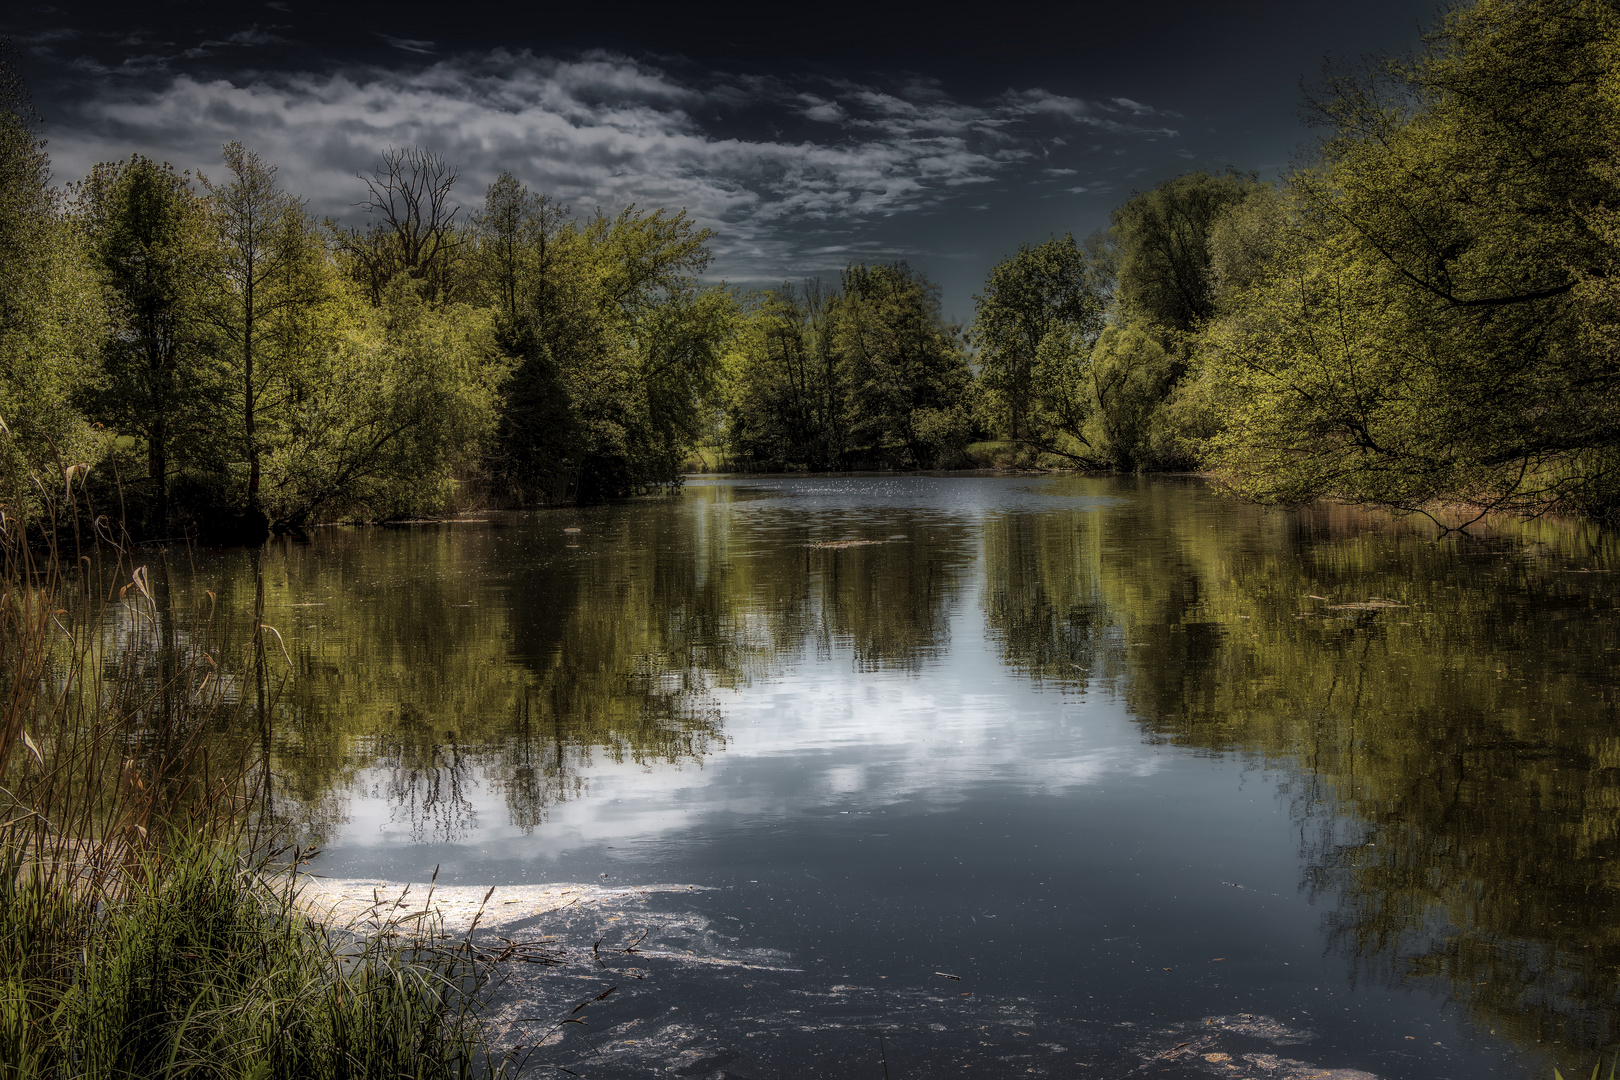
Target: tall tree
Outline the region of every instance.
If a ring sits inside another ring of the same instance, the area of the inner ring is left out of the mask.
[[[271,317],[287,308],[313,303],[321,297],[319,277],[298,272],[299,265],[310,258],[313,237],[300,202],[276,186],[276,168],[233,141],[223,148],[223,157],[233,179],[217,186],[201,176],[211,221],[218,238],[219,262],[213,315],[228,344],[227,362],[235,369],[235,381],[240,393],[239,413],[242,451],[249,469],[243,510],[252,528],[267,526],[261,493],[261,403],[268,379],[261,348]]]
[[[835,315],[837,343],[848,369],[851,442],[879,456],[897,448],[903,461],[918,467],[931,467],[951,446],[940,445],[942,438],[965,443],[965,425],[941,419],[962,404],[972,378],[956,327],[943,322],[937,286],[904,263],[849,267],[842,275],[842,293]]]
[[[367,229],[333,230],[340,249],[349,260],[352,274],[367,290],[373,304],[380,304],[387,284],[402,273],[424,284],[423,297],[433,304],[451,301],[460,282],[462,235],[456,221],[460,208],[453,200],[453,187],[460,173],[439,154],[418,146],[384,151],[380,165],[369,175],[360,175],[368,193],[360,208],[371,220]]]
[[[564,229],[568,220],[567,209],[544,194],[534,193],[505,171],[487,189],[484,206],[471,220],[471,256],[483,301],[495,309],[494,331],[498,347],[512,359],[511,373],[501,390],[500,423],[487,466],[495,474],[508,497],[520,502],[561,500],[575,478],[569,451],[577,433],[568,393],[557,363],[559,336],[567,335],[558,318],[565,307]]]
[[[1045,451],[1076,457],[1076,449],[1062,438],[1079,439],[1083,418],[1078,412],[1075,381],[1058,368],[1073,367],[1069,361],[1089,348],[1105,325],[1105,313],[1114,282],[1114,253],[1102,236],[1092,236],[1082,245],[1067,235],[1033,246],[1025,245],[991,270],[983,292],[975,297],[976,313],[972,334],[984,384],[1007,437]]]
[[[79,203],[91,240],[92,259],[105,291],[110,333],[102,349],[104,377],[95,395],[97,413],[121,430],[139,435],[145,441],[153,496],[151,527],[162,531],[168,524],[171,474],[189,446],[203,436],[208,393],[208,363],[215,343],[206,308],[208,283],[217,259],[203,206],[191,188],[188,177],[137,154],[126,162],[98,164],[79,189]]]
[[[839,467],[845,459],[850,418],[846,366],[835,342],[833,328],[839,294],[812,280],[797,288],[787,284],[765,293],[742,321],[728,357],[726,434],[732,455],[761,468],[795,467],[819,471]]]
[[[1214,294],[1211,286],[1209,229],[1226,208],[1242,200],[1254,183],[1253,178],[1231,173],[1216,175],[1195,171],[1164,182],[1148,191],[1137,193],[1113,212],[1111,233],[1118,247],[1117,300],[1128,315],[1173,332],[1190,331],[1214,313]]]
[[[0,419],[6,426],[0,437],[0,482],[10,488],[2,495],[14,516],[39,501],[40,491],[29,478],[61,463],[92,464],[102,443],[86,423],[74,400],[92,369],[101,334],[96,301],[97,286],[88,268],[82,235],[64,217],[49,184],[50,164],[14,48],[0,37]]]
[[[48,248],[40,241],[53,210],[49,189],[49,164],[43,140],[38,135],[39,120],[16,62],[14,49],[8,38],[0,38],[0,340],[10,344],[15,337],[26,334],[37,307],[32,301],[42,285],[48,263]]]
[[[1262,286],[1250,289],[1231,315],[1212,326],[1207,354],[1221,368],[1228,421],[1222,458],[1229,479],[1257,498],[1292,500],[1329,496],[1419,510],[1438,502],[1534,512],[1556,507],[1603,515],[1620,514],[1620,355],[1604,344],[1601,293],[1616,261],[1603,227],[1605,210],[1620,204],[1614,95],[1620,12],[1602,0],[1480,0],[1445,13],[1416,56],[1393,59],[1330,82],[1318,109],[1328,131],[1317,163],[1294,174],[1290,189],[1296,220]]]

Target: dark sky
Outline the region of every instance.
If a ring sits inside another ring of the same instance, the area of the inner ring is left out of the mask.
[[[1432,0],[1379,0],[1350,4],[1075,3],[1050,7],[998,2],[906,8],[876,4],[774,4],[397,2],[335,5],[304,0],[244,3],[19,3],[0,13],[0,32],[12,35],[45,122],[58,182],[77,178],[96,160],[138,152],[217,173],[219,144],[235,137],[281,166],[282,181],[320,213],[352,217],[362,171],[389,145],[427,144],[461,165],[463,199],[472,204],[502,168],[579,209],[682,205],[718,231],[716,274],[749,283],[833,274],[848,261],[906,258],[942,283],[948,312],[965,320],[985,271],[1020,242],[1105,226],[1109,210],[1131,192],[1190,169],[1234,167],[1272,177],[1312,140],[1299,119],[1303,83],[1316,80],[1328,55],[1346,64],[1372,52],[1410,49],[1437,8]]]

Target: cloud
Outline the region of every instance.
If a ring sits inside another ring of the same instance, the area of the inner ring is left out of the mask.
[[[419,54],[430,55],[436,54],[433,41],[398,37],[377,31],[377,36],[393,47],[400,50]]]
[[[197,46],[185,50],[180,54],[183,59],[194,59],[211,55],[222,48],[237,47],[257,47],[285,43],[287,39],[254,24],[246,29],[235,32],[222,39],[204,40]]]
[[[284,43],[286,39],[255,24],[250,27],[227,36],[220,44],[243,46],[259,46]]]
[[[1114,98],[1104,102],[1093,102],[1057,94],[1038,88],[1018,91],[1008,90],[1002,96],[1003,107],[1012,112],[1027,116],[1060,116],[1080,125],[1107,132],[1172,137],[1179,133],[1169,127],[1144,127],[1134,122],[1136,118],[1152,115],[1175,115],[1123,98]],[[1122,112],[1130,114],[1128,119],[1115,118]]]
[[[462,166],[461,198],[471,204],[502,169],[582,210],[628,204],[681,207],[720,232],[717,270],[735,278],[759,280],[842,265],[834,256],[884,219],[952,204],[978,186],[1044,162],[1062,130],[1078,124],[1128,137],[1168,132],[1094,120],[1114,105],[1096,105],[1038,90],[1011,92],[981,104],[956,100],[924,80],[897,87],[831,80],[686,73],[603,51],[565,59],[498,50],[485,54],[444,58],[410,72],[370,66],[327,73],[292,72],[226,80],[174,74],[143,93],[110,82],[49,134],[59,179],[82,175],[94,162],[140,151],[195,169],[217,171],[220,145],[239,138],[280,166],[282,179],[319,214],[349,215],[362,190],[356,178],[389,146],[422,144]],[[395,47],[426,54],[433,42],[386,38]],[[230,44],[254,44],[255,27],[232,37]],[[1072,176],[1074,168],[1046,168],[1050,176]]]

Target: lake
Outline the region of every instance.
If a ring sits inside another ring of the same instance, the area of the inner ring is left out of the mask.
[[[622,504],[387,529],[323,529],[264,549],[265,618],[285,640],[272,723],[278,813],[323,844],[310,870],[343,881],[495,886],[496,932],[518,939],[552,935],[570,963],[517,970],[497,1003],[506,1042],[552,1039],[534,1058],[588,1076],[915,1077],[943,1075],[1349,1077],[1545,1076],[1589,1067],[1620,1038],[1620,735],[1615,667],[1620,631],[1614,542],[1593,527],[1537,521],[1439,537],[1432,523],[1337,507],[1274,511],[1227,500],[1195,478],[890,476],[695,478],[679,493]],[[189,579],[239,615],[253,606],[252,553],[198,552]],[[513,899],[562,882],[580,887],[539,915]],[[574,1003],[616,989],[560,1028]]]

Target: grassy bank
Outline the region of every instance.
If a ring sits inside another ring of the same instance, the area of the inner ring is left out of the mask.
[[[469,941],[445,942],[435,926],[399,919],[366,936],[330,928],[305,912],[296,894],[298,850],[275,849],[275,827],[267,811],[267,710],[283,655],[276,632],[258,618],[236,646],[213,625],[212,594],[196,609],[176,610],[162,552],[134,550],[105,538],[72,550],[30,548],[16,519],[0,520],[0,1080],[122,1077],[325,1078],[501,1076],[515,1071],[514,1059],[489,1056],[480,1040],[477,1012],[489,975]]]
[[[439,948],[430,935],[353,937],[329,930],[302,913],[290,895],[288,874],[268,875],[222,845],[187,844],[160,854],[144,853],[119,872],[115,895],[56,888],[12,845],[0,867],[0,1059],[7,1077],[446,1078],[498,1075],[502,1068],[484,1054],[473,1015],[484,974],[458,947]]]

